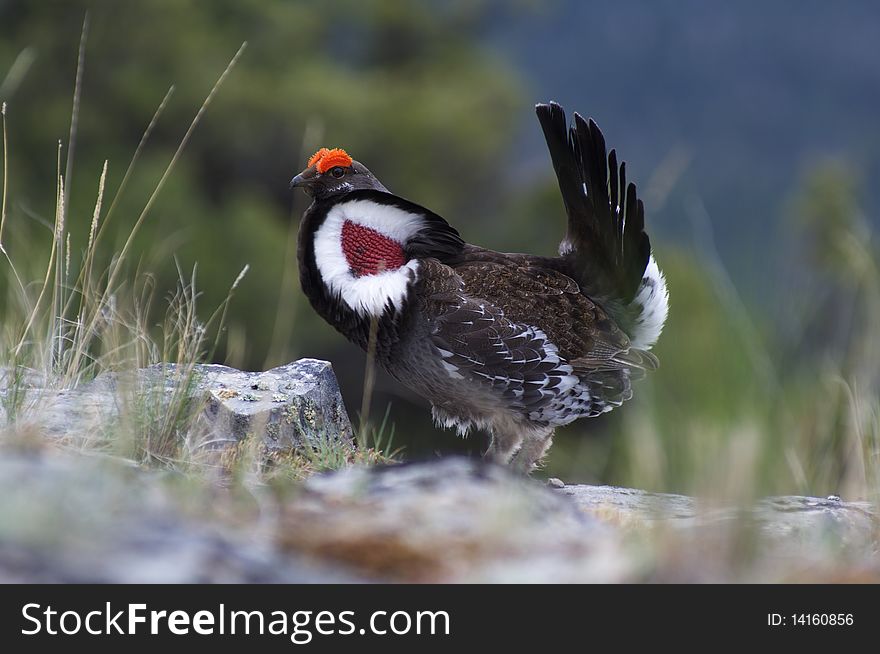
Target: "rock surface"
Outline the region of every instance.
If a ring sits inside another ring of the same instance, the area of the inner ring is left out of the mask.
[[[439,461],[372,470],[352,470],[308,479],[302,497],[285,508],[279,539],[283,546],[318,557],[321,561],[348,566],[364,575],[405,581],[518,582],[703,581],[765,581],[789,579],[824,579],[825,568],[875,580],[880,579],[880,512],[870,504],[804,497],[773,497],[747,509],[704,507],[690,497],[603,486],[574,485],[555,488],[515,476],[502,469],[473,460],[448,458]],[[320,524],[320,529],[296,529],[301,524]],[[752,543],[753,551],[741,552],[744,542]]]
[[[613,582],[629,577],[631,567],[621,551],[621,540],[615,528],[577,510],[577,506],[533,481],[496,466],[461,458],[446,458],[434,462],[369,469],[351,469],[309,479],[297,500],[284,507],[278,537],[283,548],[311,555],[326,564],[342,565],[368,577],[385,580],[428,582]]]
[[[280,553],[257,534],[228,524],[184,513],[171,485],[162,482],[162,476],[106,457],[60,454],[56,452],[17,452],[4,449],[0,458],[0,583],[296,583],[353,581],[353,577]]]
[[[274,494],[260,484],[237,491],[196,484],[177,473],[148,470],[112,457],[65,453],[45,444],[35,450],[6,446],[0,453],[0,581],[203,582],[403,581],[411,582],[809,581],[880,580],[877,509],[866,504],[796,497],[772,498],[746,510],[704,508],[692,498],[608,487],[568,486],[558,489],[478,461],[456,458],[378,468],[352,468],[312,477],[293,493]]]
[[[323,439],[352,441],[352,429],[332,367],[329,362],[312,359],[302,359],[295,362],[260,373],[244,372],[220,365],[200,366],[198,371],[202,378],[198,387],[206,395],[207,402],[201,417],[202,422],[215,439],[231,437],[233,441],[240,441],[249,434],[259,434],[267,447],[274,451],[300,447],[304,443]]]
[[[101,432],[114,429],[123,420],[167,421],[176,412],[186,411],[191,407],[200,412],[192,438],[198,438],[200,444],[216,448],[236,443],[251,435],[257,436],[270,452],[300,447],[304,441],[323,439],[352,441],[352,430],[331,363],[313,359],[301,359],[265,372],[245,372],[219,365],[197,365],[187,369],[167,363],[142,369],[133,374],[103,373],[92,381],[68,390],[41,389],[39,377],[30,372],[21,416],[54,437],[94,440],[101,437]],[[0,394],[8,394],[8,370],[0,378]]]
[[[880,507],[867,502],[846,502],[835,496],[824,498],[785,496],[764,499],[751,506],[735,508],[703,503],[691,497],[606,486],[568,485],[556,491],[570,498],[584,512],[620,526],[630,533],[659,532],[673,545],[664,553],[668,559],[656,563],[661,580],[670,573],[675,580],[710,581],[720,579],[747,581],[833,579],[841,570],[876,581],[880,578]],[[746,573],[735,569],[743,562],[730,560],[743,554],[729,549],[738,542],[750,542],[757,549],[749,555],[755,560]],[[687,561],[689,555],[713,564],[701,567]],[[719,563],[727,568],[718,571]]]
[[[829,534],[847,543],[861,543],[864,536],[872,536],[872,530],[880,526],[880,511],[868,502],[843,502],[840,497],[819,498],[796,496],[787,496],[768,498],[745,510],[702,506],[695,498],[674,494],[652,493],[640,490],[610,486],[566,485],[559,489],[559,493],[570,497],[581,510],[624,524],[634,521],[650,524],[663,524],[677,528],[691,528],[741,519],[751,520],[766,536],[774,538],[801,537],[825,538]]]

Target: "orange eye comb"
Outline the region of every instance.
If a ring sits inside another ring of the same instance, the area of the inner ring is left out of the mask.
[[[308,168],[314,165],[328,153],[329,153],[329,149],[322,147],[309,158],[307,165]]]
[[[337,149],[320,148],[308,161],[308,167],[315,165],[318,172],[322,174],[331,168],[338,166],[347,167],[351,165],[353,160],[344,150],[336,148]]]

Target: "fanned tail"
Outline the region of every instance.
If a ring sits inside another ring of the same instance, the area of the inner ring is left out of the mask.
[[[668,312],[668,295],[664,278],[651,253],[650,241],[644,229],[644,205],[637,196],[636,185],[626,182],[625,163],[618,164],[615,150],[607,152],[604,138],[596,122],[574,113],[574,124],[570,126],[561,105],[552,103],[536,105],[536,110],[549,150],[568,217],[567,233],[560,245],[560,256],[585,293],[603,306],[629,337],[634,348],[649,349],[659,337]]]

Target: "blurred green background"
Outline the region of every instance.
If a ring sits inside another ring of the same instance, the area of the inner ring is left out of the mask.
[[[657,350],[662,369],[637,386],[635,399],[622,409],[560,431],[544,472],[567,480],[625,484],[660,490],[839,493],[862,497],[877,492],[880,293],[874,244],[880,169],[880,60],[876,38],[880,9],[868,0],[832,7],[828,3],[582,2],[257,1],[32,2],[0,0],[0,100],[7,102],[9,175],[6,247],[19,264],[39,260],[50,247],[59,139],[67,155],[78,44],[84,15],[89,14],[73,175],[68,180],[73,250],[85,247],[101,168],[109,160],[107,189],[117,189],[147,124],[171,85],[175,89],[121,197],[104,250],[105,263],[125,238],[202,101],[243,40],[248,47],[200,124],[135,243],[141,273],[153,273],[160,296],[174,288],[178,271],[197,264],[201,306],[210,315],[244,264],[251,266],[229,309],[228,331],[215,360],[258,370],[304,356],[333,360],[351,414],[361,406],[365,357],[313,314],[298,287],[295,258],[296,226],[307,199],[288,190],[288,181],[318,146],[343,147],[372,169],[391,190],[445,215],[469,241],[504,251],[554,252],[564,226],[563,209],[531,107],[550,98],[597,120],[640,188],[655,253],[669,280],[672,313]],[[371,403],[374,417],[389,409],[407,459],[455,451],[480,452],[485,442],[435,430],[424,402],[381,374]]]

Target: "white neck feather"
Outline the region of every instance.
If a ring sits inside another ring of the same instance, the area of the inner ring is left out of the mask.
[[[372,275],[357,276],[353,274],[342,247],[342,225],[347,221],[369,228],[403,245],[423,226],[422,217],[393,206],[384,205],[368,200],[353,200],[340,203],[331,208],[315,235],[314,244],[315,261],[323,282],[331,295],[337,295],[350,309],[363,316],[380,316],[389,304],[397,311],[401,308],[411,283],[416,280],[418,271],[418,260],[412,260],[399,268]]]

